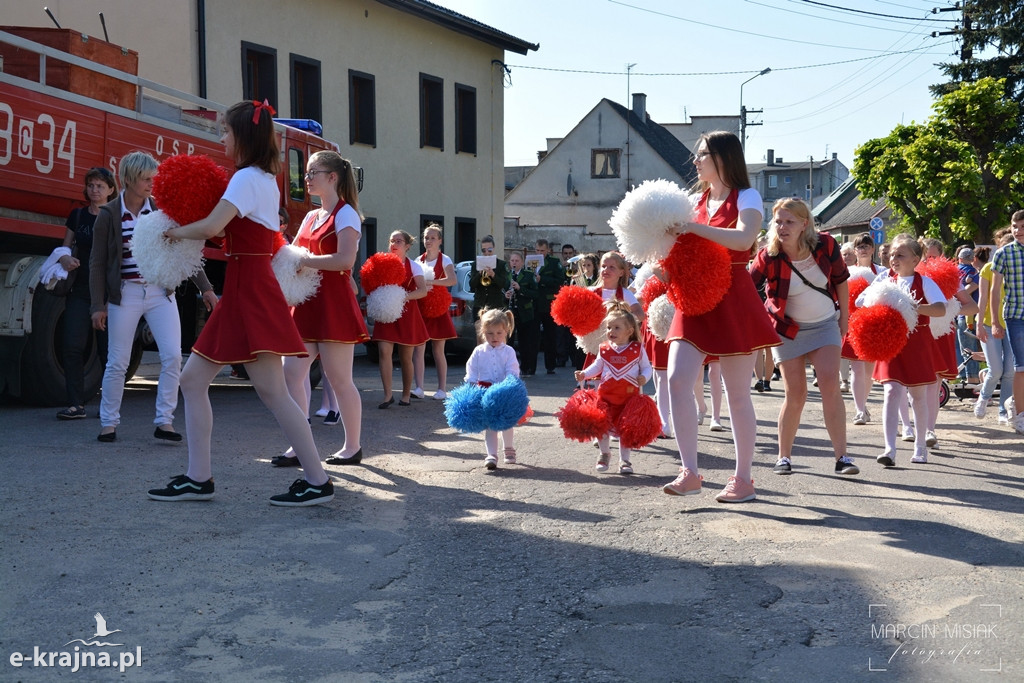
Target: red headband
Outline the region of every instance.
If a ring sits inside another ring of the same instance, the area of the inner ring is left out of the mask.
[[[252,121],[254,125],[258,125],[260,118],[260,114],[262,110],[266,109],[272,118],[277,113],[269,103],[267,99],[266,99],[261,103],[257,101],[253,101],[254,108],[254,112]]]

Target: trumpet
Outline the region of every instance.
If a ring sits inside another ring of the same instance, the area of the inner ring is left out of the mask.
[[[566,275],[572,283],[582,287],[587,287],[586,276],[580,264],[584,255],[578,255],[568,259],[566,269]]]
[[[488,287],[492,285],[493,281],[492,277],[486,273],[481,273],[480,284],[484,287]]]

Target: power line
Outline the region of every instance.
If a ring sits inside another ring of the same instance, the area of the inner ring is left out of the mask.
[[[801,2],[830,9],[837,11],[842,11],[872,16],[876,16],[882,18],[916,21],[924,20],[929,21],[951,22],[956,20],[952,20],[924,17],[920,18],[916,17],[909,17],[873,12],[867,10],[863,10],[832,5],[814,0],[790,0],[796,2]]]
[[[864,24],[850,21],[844,18],[842,19],[833,18],[817,14],[788,9],[775,5],[759,2],[755,0],[744,0],[745,2],[770,9],[780,11],[785,13],[809,17],[821,21],[828,21],[842,24],[844,26],[856,26],[866,28],[875,31],[882,31],[904,33],[906,29],[898,28],[888,28],[876,25]],[[893,24],[907,25],[911,22],[887,22]],[[915,20],[914,25],[919,26],[922,20]],[[787,0],[788,2],[799,3],[801,0]]]

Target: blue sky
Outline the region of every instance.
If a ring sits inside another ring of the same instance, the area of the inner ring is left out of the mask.
[[[603,97],[628,105],[627,92],[646,92],[648,112],[657,123],[683,122],[691,115],[739,114],[741,84],[765,68],[773,70],[743,85],[743,105],[765,111],[747,120],[764,122],[748,128],[747,161],[760,162],[769,147],[788,161],[819,159],[836,152],[843,163],[851,167],[855,148],[867,140],[887,135],[896,124],[927,119],[933,100],[927,86],[945,80],[935,64],[957,59],[955,36],[931,37],[931,32],[951,29],[960,12],[930,13],[933,7],[952,6],[917,0],[661,0],[433,0],[442,5],[532,43],[540,43],[540,49],[525,56],[506,52],[511,84],[505,90],[505,165],[533,164],[547,137],[562,137]],[[626,64],[634,65],[627,86]]]

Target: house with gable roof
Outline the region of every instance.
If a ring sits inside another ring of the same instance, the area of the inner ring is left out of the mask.
[[[556,251],[561,244],[572,243],[578,252],[613,250],[616,245],[607,221],[627,191],[644,181],[665,178],[687,188],[696,181],[692,151],[667,129],[652,120],[646,111],[646,95],[637,92],[629,109],[605,97],[564,138],[549,141],[549,149],[534,168],[505,196],[505,248],[512,249],[531,248],[538,237],[548,239]]]
[[[812,213],[820,231],[828,233],[841,244],[854,239],[861,234],[870,231],[870,221],[876,217],[881,219],[887,242],[893,237],[892,228],[896,222],[892,219],[891,211],[884,198],[876,202],[861,197],[854,177],[850,176],[819,204],[814,207]]]

